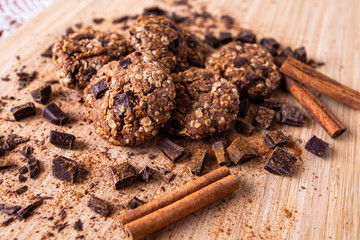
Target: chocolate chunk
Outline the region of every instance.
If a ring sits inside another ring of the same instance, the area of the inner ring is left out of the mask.
[[[28,145],[26,146],[24,146],[22,150],[18,150],[20,151],[18,152],[26,158],[30,158],[32,156],[34,149],[34,148]]]
[[[48,100],[50,97],[50,93],[51,95],[52,90],[50,85],[45,85],[31,92],[30,93],[35,102],[42,104],[45,104]]]
[[[147,183],[151,178],[152,176],[156,171],[153,169],[147,166],[144,167],[146,168],[144,168],[140,171],[139,176],[141,180]]]
[[[7,159],[5,160],[0,160],[0,170],[3,170],[11,167],[14,166],[14,163],[10,162],[11,161]]]
[[[234,21],[232,17],[228,15],[222,15],[221,18],[220,18],[223,23],[228,27],[230,27],[233,23],[234,25]]]
[[[100,24],[106,19],[102,18],[94,18],[93,21],[95,24]]]
[[[53,145],[58,147],[60,148],[71,149],[76,138],[74,135],[61,132],[53,131],[53,129],[50,133],[50,141]]]
[[[68,116],[54,103],[53,103],[49,105],[44,109],[43,116],[47,121],[53,124],[60,125],[64,125],[68,120]]]
[[[235,124],[236,131],[246,136],[250,136],[254,129],[254,127],[252,125],[240,120],[237,120]]]
[[[270,127],[274,120],[275,114],[276,113],[274,110],[261,106],[260,106],[253,122],[254,125],[262,129],[267,129]]]
[[[81,33],[83,34],[78,34],[72,38],[77,41],[78,41],[86,39],[92,39],[94,38],[92,34],[88,33]]]
[[[30,174],[30,178],[32,178],[32,179],[37,177],[41,172],[40,163],[38,160],[33,157],[32,157],[27,160],[28,167]]]
[[[252,32],[247,30],[243,30],[245,31],[242,31],[237,35],[236,40],[238,40],[245,43],[255,43],[256,41],[256,35]]]
[[[27,191],[28,190],[28,186],[23,186],[14,191],[15,194],[18,195],[19,195]]]
[[[166,138],[163,140],[162,140],[160,148],[161,150],[168,159],[173,162],[177,160],[183,156],[185,152],[185,149],[182,147],[174,143],[170,140]]]
[[[287,143],[287,139],[283,132],[279,130],[275,131],[267,132],[264,138],[264,141],[267,146],[271,149],[276,147],[277,146],[282,146],[286,144]]]
[[[285,102],[281,99],[271,98],[266,98],[265,100],[264,98],[263,106],[274,110],[279,110],[284,103]]]
[[[37,195],[32,197],[34,198],[32,199],[46,199],[44,200],[49,199],[53,199],[53,197],[49,196],[41,196]]]
[[[19,182],[21,182],[22,183],[27,181],[27,178],[21,174],[19,176]]]
[[[190,167],[189,167],[192,174],[199,176],[201,175],[201,171],[202,169],[203,163],[205,159],[206,154],[206,150],[204,149],[198,149],[192,156],[190,160]]]
[[[10,217],[6,219],[1,223],[1,226],[5,227],[9,225],[11,223],[17,218],[14,217]]]
[[[292,168],[294,164],[297,160],[297,158],[284,150],[278,147],[276,147],[265,166],[264,165],[264,169],[274,174],[277,174],[283,176],[287,176],[291,175]]]
[[[173,12],[170,18],[176,23],[178,23],[176,24],[182,23],[189,20],[191,19],[187,16],[182,16],[178,15],[174,12]]]
[[[260,64],[256,64],[253,66],[252,67],[256,74],[262,77],[267,78],[269,70],[268,67],[265,66]]]
[[[138,207],[143,205],[145,202],[136,197],[134,197],[128,202],[127,207],[127,208],[132,209],[134,209]]]
[[[10,134],[4,143],[3,142],[2,148],[4,151],[8,151],[14,149],[18,144],[26,142],[30,140],[30,139],[26,137],[22,137],[14,134]]]
[[[285,58],[286,61],[286,58],[290,56],[291,57],[295,57],[295,55],[291,47],[287,47],[283,49],[279,55],[280,56]]]
[[[304,125],[304,123],[303,116],[298,107],[288,104],[284,104],[281,106],[280,117],[280,122],[283,123],[296,126],[300,126]]]
[[[21,208],[22,207],[17,205],[13,206],[7,206],[3,205],[5,206],[0,206],[0,213],[6,214],[8,215],[12,215],[17,213]]]
[[[205,35],[205,37],[204,42],[213,48],[218,48],[220,46],[220,42],[219,39],[216,38],[213,33],[209,33]]]
[[[168,46],[169,51],[173,53],[175,55],[177,55],[181,49],[182,41],[183,43],[183,38],[181,37],[174,39]]]
[[[71,34],[75,32],[72,27],[69,27],[66,29],[66,33],[64,34],[68,35]]]
[[[135,169],[131,164],[127,162],[123,162],[123,163],[118,164],[109,168],[110,175],[112,180],[115,185],[115,190],[119,190],[132,184],[137,180],[137,174]]]
[[[118,24],[128,20],[130,18],[127,16],[123,16],[121,17],[120,17],[113,19],[112,23],[114,24]]]
[[[42,200],[39,200],[31,204],[17,212],[17,218],[20,220],[24,220],[31,216],[34,210],[40,206],[43,202]]]
[[[74,223],[74,229],[78,231],[82,231],[82,223],[80,219]]]
[[[1,156],[5,155],[5,151],[0,145],[0,156]]]
[[[96,99],[97,99],[101,98],[108,89],[108,87],[106,83],[106,79],[104,77],[103,79],[99,81],[93,85],[93,92]]]
[[[53,159],[52,166],[52,172],[54,177],[70,183],[74,183],[75,182],[79,167],[78,166],[77,162],[75,162],[75,161],[62,156],[60,156]]]
[[[247,113],[250,106],[250,103],[248,99],[242,99],[244,100],[240,100],[239,106],[239,110],[238,115],[240,117],[245,117]]]
[[[19,121],[25,118],[36,115],[35,105],[31,102],[29,102],[22,105],[11,108],[11,111],[16,121]]]
[[[48,47],[41,55],[41,57],[50,58],[52,58],[52,45]]]
[[[264,46],[273,56],[276,56],[277,54],[277,50],[278,50],[280,45],[279,44],[275,39],[271,38],[264,38],[260,40],[260,44]]]
[[[47,81],[44,82],[51,85],[53,84],[57,84],[60,82],[57,80],[49,80]]]
[[[195,35],[193,34],[192,34],[186,39],[186,43],[189,48],[194,48],[198,46],[199,44],[199,43]]]
[[[145,8],[143,12],[143,15],[149,15],[162,16],[166,14],[166,13],[167,12],[162,9],[156,6],[153,7]]]
[[[233,40],[231,32],[220,32],[219,36],[219,40],[221,44],[225,44],[231,42]]]
[[[226,166],[230,165],[230,162],[227,160],[225,151],[224,142],[220,140],[221,141],[216,141],[212,144],[212,148],[213,150],[219,166]]]
[[[233,141],[233,142],[227,149],[227,150],[229,157],[234,164],[243,163],[244,163],[257,156],[256,152],[249,146],[239,138],[238,138]]]
[[[109,210],[106,202],[103,200],[93,195],[92,195],[89,201],[88,206],[91,209],[95,212],[99,214],[104,217],[107,217],[109,214]]]
[[[318,138],[314,135],[313,135],[306,144],[305,147],[305,149],[318,156],[321,157],[325,154],[329,146],[329,144],[319,138]]]
[[[307,56],[306,51],[304,47],[301,47],[294,50],[294,57],[298,60],[306,64],[307,62]]]
[[[133,105],[131,101],[132,100],[132,96],[130,92],[124,92],[126,93],[122,93],[114,98],[114,107],[117,111],[119,117],[121,117],[125,115],[128,110],[131,114],[133,110]]]
[[[245,58],[237,56],[234,60],[234,65],[236,68],[240,68],[246,64],[247,64],[248,60]]]

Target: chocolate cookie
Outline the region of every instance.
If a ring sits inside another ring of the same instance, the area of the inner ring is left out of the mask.
[[[130,29],[131,40],[133,45],[136,50],[149,52],[167,67],[171,70],[175,70],[177,68],[182,69],[186,69],[187,55],[188,50],[187,48],[182,29],[171,20],[165,17],[149,15],[151,16],[140,16],[134,21]]]
[[[89,81],[99,68],[111,61],[121,59],[133,50],[129,42],[125,40],[122,36],[116,33],[107,33],[90,29],[82,29],[68,35],[54,44],[52,51],[53,61],[57,70],[57,74],[62,84],[68,87],[73,88],[77,87],[82,88],[86,87]]]
[[[233,83],[237,86],[242,97],[248,97],[254,101],[261,101],[265,98],[270,96],[273,91],[280,85],[281,75],[273,61],[271,54],[261,45],[237,42],[231,42],[220,49],[209,57],[206,62],[206,68],[212,70],[219,72],[222,76]]]
[[[172,79],[169,75],[169,69],[155,59],[152,55],[142,52],[133,52],[123,59],[119,61],[113,61],[102,67],[92,78],[89,85],[84,91],[85,106],[87,107],[87,117],[90,122],[93,122],[97,134],[116,145],[127,146],[133,146],[141,144],[157,135],[159,128],[163,126],[170,118],[174,103],[175,95],[175,88]]]
[[[228,129],[237,116],[239,101],[239,95],[236,86],[231,83],[217,74],[205,69],[192,67],[188,70],[174,75],[174,82],[176,90],[176,98],[175,100],[176,106],[172,114],[171,120],[166,127],[170,133],[182,136],[187,136],[194,139],[201,139],[223,131]]]

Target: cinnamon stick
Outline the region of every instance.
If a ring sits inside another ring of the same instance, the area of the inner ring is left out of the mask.
[[[311,67],[289,56],[280,69],[283,74],[312,88],[330,97],[351,107],[360,110],[360,92],[350,88],[336,81],[317,71]]]
[[[331,137],[336,137],[342,134],[346,129],[346,127],[331,113],[313,93],[301,84],[293,80],[289,77],[285,76],[286,86],[287,90],[292,94],[307,111],[312,117],[316,121],[322,126]]]
[[[123,226],[128,223],[144,216],[179,200],[190,194],[195,192],[202,188],[203,188],[230,174],[230,172],[228,168],[224,166],[213,171],[203,176],[198,178],[195,180],[167,194],[166,194],[155,200],[147,203],[124,214],[120,218],[120,222]]]
[[[235,191],[239,186],[238,178],[232,175],[229,175],[193,193],[167,206],[129,223],[125,225],[125,231],[128,237],[132,239],[140,239],[186,216],[211,203]]]

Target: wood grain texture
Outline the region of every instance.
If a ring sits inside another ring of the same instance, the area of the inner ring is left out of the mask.
[[[26,181],[29,191],[17,197],[10,192],[19,187],[17,169],[1,172],[0,203],[26,205],[34,194],[54,196],[38,209],[39,215],[35,215],[24,222],[16,222],[0,230],[0,239],[39,239],[48,232],[54,233],[57,239],[72,239],[83,234],[86,239],[121,239],[125,237],[116,218],[125,211],[116,205],[125,204],[133,195],[148,201],[165,193],[161,188],[168,192],[194,178],[188,171],[186,158],[173,166],[177,177],[170,184],[159,177],[146,185],[139,183],[123,191],[125,195],[113,189],[106,168],[114,163],[128,160],[139,168],[156,161],[162,164],[169,163],[158,150],[160,137],[136,149],[113,147],[93,134],[89,135],[92,130],[83,120],[84,109],[78,101],[82,92],[67,89],[58,85],[53,85],[54,95],[50,101],[62,104],[63,110],[73,116],[69,124],[61,127],[51,125],[40,117],[43,106],[37,104],[39,115],[16,123],[3,120],[11,117],[10,108],[14,105],[32,100],[29,92],[46,80],[55,79],[55,74],[51,62],[40,57],[40,53],[62,34],[69,25],[79,22],[90,24],[93,17],[106,17],[106,21],[99,27],[114,30],[119,27],[111,24],[111,19],[126,14],[140,13],[144,7],[154,5],[155,1],[108,0],[70,1],[57,1],[49,8],[0,42],[0,77],[10,74],[11,82],[0,82],[1,96],[15,96],[16,101],[10,101],[1,113],[0,126],[0,135],[8,134],[11,127],[18,134],[40,140],[46,139],[44,146],[31,140],[35,147],[35,156],[42,162],[43,172],[38,179]],[[232,173],[239,176],[241,183],[240,190],[223,199],[212,204],[148,237],[150,239],[360,239],[360,112],[350,108],[322,95],[321,101],[348,127],[348,131],[336,139],[331,139],[321,127],[309,119],[304,128],[284,127],[285,134],[293,136],[294,141],[302,140],[301,147],[314,134],[330,143],[330,150],[323,159],[304,151],[298,164],[295,175],[291,178],[276,176],[263,170],[265,157],[231,168]],[[318,70],[360,92],[360,26],[359,3],[355,0],[332,1],[294,0],[289,1],[271,0],[236,1],[226,0],[207,1],[200,0],[195,5],[204,5],[214,14],[229,14],[235,17],[241,26],[252,29],[259,37],[266,36],[276,37],[282,44],[296,47],[305,45],[309,56],[327,64]],[[51,161],[54,154],[60,154],[78,161],[89,174],[83,173],[80,181],[74,185],[69,185],[54,178],[51,174]],[[54,147],[47,141],[50,130],[58,130],[76,134],[78,142],[75,150],[62,150]],[[85,190],[111,203],[114,213],[106,220],[98,216],[87,207],[89,197]],[[14,69],[19,69],[22,65],[26,65],[25,71],[39,70],[40,77],[26,88],[18,92]],[[73,207],[66,210],[67,216],[65,220],[70,226],[59,232],[53,227],[63,206]],[[20,166],[24,164],[19,153],[13,152],[5,158],[10,158]],[[82,232],[77,232],[71,227],[80,218],[84,224]],[[290,102],[298,105],[290,95],[280,92],[276,94]],[[190,151],[203,143],[186,144]],[[206,163],[205,171],[212,169],[214,164]],[[149,153],[159,156],[154,160],[149,159]],[[111,147],[107,158],[104,152],[106,147]],[[52,221],[45,219],[52,216],[56,218]],[[0,220],[4,220],[7,216],[1,215]],[[15,55],[22,57],[19,62]],[[249,138],[254,143],[257,139]]]

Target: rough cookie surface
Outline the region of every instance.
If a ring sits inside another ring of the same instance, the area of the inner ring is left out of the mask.
[[[230,127],[232,122],[236,119],[238,111],[239,99],[239,95],[236,86],[220,76],[208,70],[193,67],[188,70],[174,75],[174,82],[176,90],[176,97],[175,102],[176,106],[172,114],[172,118],[167,127],[170,133],[182,136],[187,136],[194,139],[201,139],[226,130]]]
[[[68,87],[73,88],[77,87],[82,88],[86,87],[93,74],[96,74],[97,70],[109,62],[114,60],[118,60],[126,56],[132,49],[129,42],[125,40],[122,36],[116,33],[107,33],[90,29],[82,29],[77,32],[68,35],[59,41],[55,43],[52,49],[53,61],[57,70],[57,74],[62,84]]]
[[[123,59],[119,61],[113,61],[101,68],[96,75],[94,75],[84,93],[85,105],[87,108],[87,117],[89,121],[94,123],[96,133],[116,145],[127,146],[133,146],[141,144],[157,135],[159,128],[163,126],[170,118],[174,103],[175,97],[175,89],[172,79],[169,75],[169,70],[151,55],[143,52],[133,52]]]
[[[260,101],[265,98],[270,96],[273,91],[280,85],[281,75],[273,61],[271,54],[263,47],[261,45],[237,42],[231,42],[221,48],[207,59],[206,64],[206,68],[220,73],[225,78],[233,83],[237,86],[242,97],[248,97],[254,101]]]
[[[188,49],[187,59],[188,63],[187,65],[197,67],[204,67],[205,61],[207,56],[211,53],[211,49],[208,45],[203,43],[196,35],[187,30],[184,30],[184,36],[186,44],[186,45]],[[183,67],[187,68],[189,66],[187,66],[183,64]]]
[[[161,16],[140,16],[135,20],[130,29],[131,40],[136,50],[149,52],[167,67],[171,70],[178,68],[182,69],[186,64],[188,48],[187,48],[182,29],[171,20]]]

